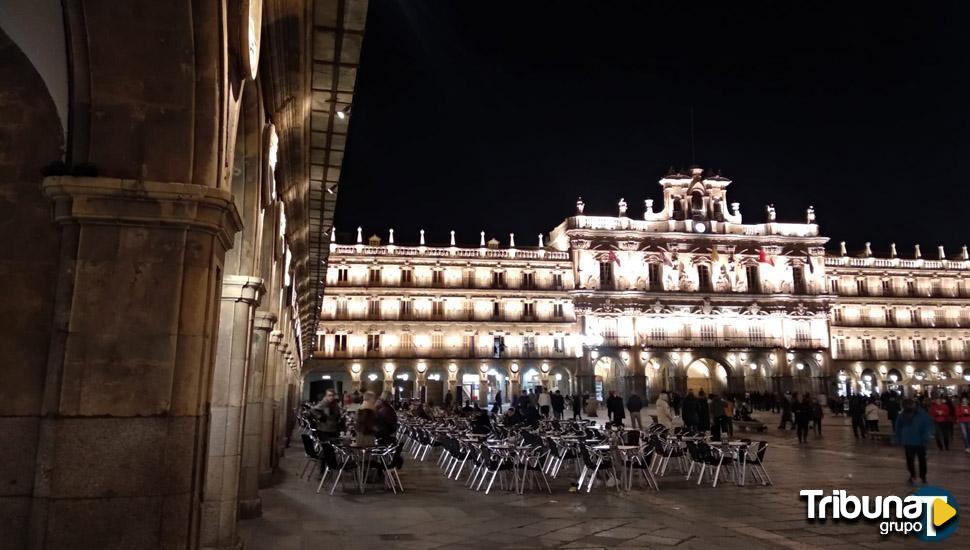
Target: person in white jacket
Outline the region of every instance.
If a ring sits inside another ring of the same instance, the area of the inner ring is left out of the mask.
[[[659,396],[657,403],[657,422],[668,429],[673,429],[673,419],[674,415],[671,407],[669,403],[669,396],[666,392],[662,392]]]
[[[867,427],[869,432],[875,432],[879,431],[878,425],[879,415],[879,409],[875,399],[870,399],[865,408],[865,416]]]

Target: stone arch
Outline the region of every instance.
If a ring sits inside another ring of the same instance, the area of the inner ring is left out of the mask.
[[[563,395],[570,395],[575,389],[573,375],[569,369],[561,365],[556,365],[551,367],[549,374],[549,387],[550,391],[560,390]]]
[[[592,367],[594,379],[594,393],[597,399],[604,402],[611,390],[621,396],[626,395],[626,366],[623,360],[615,353],[609,352],[607,353],[600,353],[596,359],[592,361]]]
[[[729,362],[725,359],[712,354],[705,354],[690,358],[690,362],[684,364],[683,371],[687,381],[687,390],[694,390],[695,394],[699,394],[699,390],[703,389],[706,394],[723,394],[732,392],[732,375],[734,371]]]
[[[21,459],[5,461],[5,492],[0,501],[8,517],[28,519],[34,487],[38,431],[43,404],[49,352],[54,351],[51,328],[55,310],[54,291],[59,273],[57,228],[51,221],[50,203],[41,190],[42,172],[45,165],[62,158],[64,136],[56,107],[38,71],[16,44],[0,29],[0,81],[4,84],[0,98],[0,211],[0,247],[4,255],[6,295],[4,313],[10,319],[16,319],[0,332],[0,352],[4,358],[4,382],[0,387],[0,432],[24,447],[16,450]],[[7,530],[0,527],[0,538],[17,548],[28,546],[26,529]]]

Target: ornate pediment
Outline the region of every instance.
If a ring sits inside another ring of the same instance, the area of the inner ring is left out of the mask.
[[[639,249],[639,241],[618,241],[617,244],[618,249],[626,251],[635,251]]]
[[[591,248],[592,241],[585,239],[572,239],[570,242],[570,248],[585,250]]]
[[[754,302],[746,308],[742,313],[742,315],[750,315],[754,316],[763,315],[768,315],[768,312],[763,309],[757,302]]]

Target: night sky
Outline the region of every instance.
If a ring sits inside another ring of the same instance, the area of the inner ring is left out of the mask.
[[[428,244],[447,244],[448,230],[456,230],[459,244],[477,246],[480,229],[505,244],[513,231],[518,245],[531,245],[573,212],[576,198],[582,194],[589,214],[615,215],[617,201],[624,196],[634,218],[643,215],[643,198],[661,198],[658,181],[670,168],[691,166],[690,109],[694,111],[696,164],[733,180],[728,200],[739,201],[746,222],[763,222],[765,204],[775,203],[779,221],[803,221],[806,206],[813,204],[832,251],[845,239],[851,252],[868,240],[878,252],[895,240],[902,255],[911,256],[913,242],[922,243],[924,256],[935,257],[937,244],[945,244],[951,256],[967,241],[967,185],[970,174],[970,68],[969,9],[952,3],[757,2],[536,2],[372,0],[336,214],[338,241],[349,242],[357,225],[384,238],[393,226],[398,244],[417,243],[418,229],[426,229]]]

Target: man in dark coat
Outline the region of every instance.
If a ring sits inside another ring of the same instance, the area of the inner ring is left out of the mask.
[[[558,388],[551,396],[551,406],[555,420],[562,420],[565,407],[565,399]]]
[[[681,405],[683,420],[686,428],[691,431],[699,431],[699,421],[698,404],[697,399],[694,394],[693,390],[689,390]]]
[[[583,399],[582,401],[582,397],[578,392],[572,396],[572,401],[573,419],[581,419],[581,414]]]
[[[623,399],[615,394],[613,391],[609,391],[609,396],[606,403],[607,407],[608,415],[612,421],[613,424],[617,426],[622,426],[625,415],[625,411]]]

